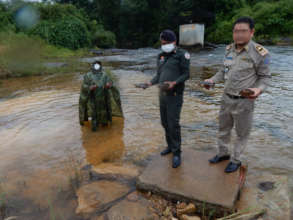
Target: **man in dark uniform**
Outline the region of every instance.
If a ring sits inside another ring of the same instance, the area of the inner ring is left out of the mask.
[[[181,134],[179,120],[180,122],[180,114],[183,102],[183,97],[185,82],[189,77],[190,53],[176,47],[176,36],[174,32],[170,30],[164,30],[160,35],[162,53],[159,54],[157,60],[157,74],[148,84],[148,86],[159,84],[160,91],[159,94],[160,109],[161,123],[165,130],[165,136],[168,147],[160,153],[163,156],[173,152],[172,168],[177,168],[181,163]]]

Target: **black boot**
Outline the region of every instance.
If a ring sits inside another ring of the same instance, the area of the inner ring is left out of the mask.
[[[174,154],[172,163],[172,167],[175,168],[179,167],[181,164],[181,154]]]
[[[210,163],[215,164],[225,160],[229,160],[230,159],[230,155],[220,156],[217,155],[215,156],[209,160]]]
[[[230,162],[227,166],[225,170],[226,173],[231,173],[237,171],[240,166],[241,166],[241,162],[239,163]]]
[[[172,152],[171,149],[167,148],[163,150],[160,154],[162,156],[164,156],[170,154]]]

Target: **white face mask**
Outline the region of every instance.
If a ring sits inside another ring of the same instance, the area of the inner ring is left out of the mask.
[[[167,52],[165,53],[170,53],[171,52],[175,49],[175,45],[172,43],[168,44],[165,44],[161,46],[162,51]]]
[[[100,64],[94,64],[94,69],[96,70],[100,70],[101,67]]]

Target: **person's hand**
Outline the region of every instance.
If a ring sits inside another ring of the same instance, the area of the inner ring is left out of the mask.
[[[93,91],[97,88],[97,85],[92,85],[91,87],[90,85],[90,90]]]
[[[112,87],[112,83],[110,82],[108,82],[105,87],[107,89]]]
[[[214,84],[214,81],[211,79],[207,79],[203,81],[213,84]]]
[[[163,83],[170,85],[169,86],[168,90],[169,88],[169,90],[174,88],[176,84],[176,81],[167,81]]]
[[[255,93],[251,95],[250,94],[249,99],[256,99],[262,92],[263,91],[259,88],[248,88],[254,92]]]
[[[208,79],[204,80],[204,82],[208,83],[204,85],[205,88],[209,90],[212,86],[210,86],[215,84],[213,80],[211,79]],[[210,85],[209,86],[209,84],[210,84]]]
[[[149,86],[148,87],[152,86],[152,83],[151,82],[147,82],[145,83]]]

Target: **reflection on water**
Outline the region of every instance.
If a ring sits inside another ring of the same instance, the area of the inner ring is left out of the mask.
[[[121,157],[124,151],[123,134],[123,118],[113,118],[112,126],[100,127],[97,132],[92,132],[91,129],[90,122],[86,122],[85,125],[81,128],[82,136],[82,144],[86,152],[86,159],[89,163],[93,165],[97,165],[103,162],[107,162],[112,161]]]
[[[41,200],[48,195],[52,201],[58,201],[58,192],[63,190],[68,183],[68,176],[65,168],[67,160],[70,154],[78,161],[95,165],[105,161],[120,160],[139,164],[153,154],[165,147],[164,133],[160,124],[158,96],[158,87],[143,90],[135,88],[134,84],[150,80],[155,72],[155,61],[158,50],[152,49],[129,50],[125,55],[97,57],[108,65],[116,63],[113,72],[118,77],[122,103],[125,119],[115,118],[112,126],[101,128],[93,134],[88,123],[81,128],[78,121],[78,104],[79,92],[82,75],[77,73],[46,76],[40,76],[2,80],[0,86],[0,183],[13,195],[17,195],[26,202],[27,208],[36,209],[35,204],[41,207],[37,215],[44,217],[43,207],[48,206],[48,200]],[[293,154],[292,150],[293,140],[293,98],[293,47],[269,47],[272,54],[272,69],[274,76],[269,91],[261,96],[256,105],[254,125],[247,149],[244,155],[249,165],[249,172],[253,175],[257,175],[261,172],[289,175],[290,181],[290,188],[293,189]],[[220,83],[214,90],[208,91],[199,87],[198,83],[216,72],[223,59],[224,47],[220,47],[213,51],[203,51],[191,54],[191,72],[192,78],[187,82],[181,118],[182,132],[182,148],[193,148],[199,150],[210,151],[216,151],[219,105],[223,87]],[[68,202],[69,206],[64,205],[62,213],[72,213],[71,217],[65,218],[73,220],[74,202]],[[15,207],[22,207],[17,201]]]

